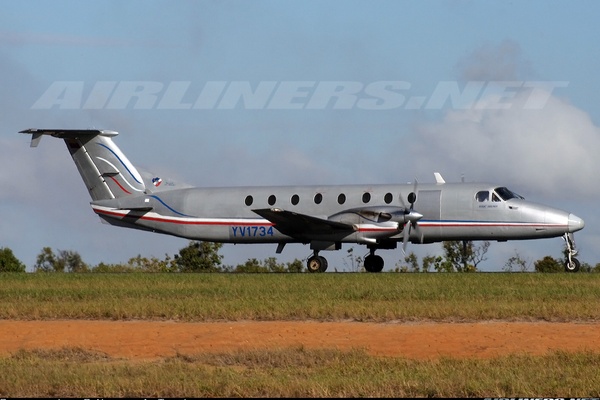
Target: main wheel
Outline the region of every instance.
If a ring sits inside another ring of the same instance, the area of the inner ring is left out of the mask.
[[[580,264],[579,260],[575,258],[571,258],[571,262],[569,264],[568,260],[565,264],[565,271],[568,272],[578,272],[580,268]]]
[[[327,260],[324,257],[320,256],[311,256],[307,261],[307,267],[308,271],[312,273],[317,272],[325,272],[328,266]]]
[[[364,264],[365,270],[368,272],[381,272],[384,266],[384,261],[382,257],[377,255],[372,254],[365,257]]]

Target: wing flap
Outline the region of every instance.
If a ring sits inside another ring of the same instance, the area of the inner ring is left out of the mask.
[[[318,235],[325,235],[345,233],[348,234],[355,230],[353,226],[348,224],[328,220],[308,215],[275,208],[268,208],[266,209],[254,209],[253,211],[262,217],[274,223],[276,229],[283,233],[292,237],[303,238]]]

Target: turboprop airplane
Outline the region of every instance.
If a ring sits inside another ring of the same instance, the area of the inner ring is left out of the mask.
[[[395,249],[400,242],[405,250],[407,243],[428,243],[444,241],[503,241],[563,237],[567,248],[566,271],[579,271],[573,233],[584,228],[584,221],[572,213],[528,201],[504,186],[486,183],[446,183],[439,173],[435,173],[436,184],[394,184],[362,185],[235,187],[193,188],[168,181],[136,169],[113,141],[118,132],[106,130],[29,129],[19,132],[32,135],[31,147],[36,147],[44,134],[63,139],[90,193],[92,209],[103,221],[113,225],[150,231],[196,240],[229,243],[277,243],[276,253],[281,253],[287,243],[309,244],[313,253],[306,263],[309,272],[325,272],[328,261],[318,253],[324,250],[339,250],[343,243],[356,243],[367,246],[370,254],[364,258],[364,267],[369,272],[380,272],[384,266],[383,258],[374,253],[380,249]]]

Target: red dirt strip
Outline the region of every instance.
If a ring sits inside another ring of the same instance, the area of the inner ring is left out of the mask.
[[[191,355],[207,352],[225,352],[254,349],[278,349],[290,347],[319,348],[330,348],[342,350],[363,349],[372,355],[418,359],[435,359],[443,356],[457,358],[487,358],[510,354],[542,355],[550,351],[561,350],[569,352],[582,351],[600,351],[600,323],[510,322],[442,323],[380,323],[346,322],[284,321],[262,322],[251,321],[231,322],[112,321],[91,320],[22,321],[1,320],[0,325],[0,356],[7,356],[21,349],[60,349],[66,347],[76,347],[104,353],[110,357],[137,360],[150,360],[182,354]]]

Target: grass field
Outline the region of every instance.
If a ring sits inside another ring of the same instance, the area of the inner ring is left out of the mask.
[[[486,360],[464,360],[444,359],[433,361],[419,361],[369,356],[360,351],[344,352],[333,350],[309,350],[295,349],[267,351],[246,351],[229,354],[201,354],[195,357],[174,357],[155,362],[131,362],[106,358],[80,349],[53,351],[20,352],[9,358],[0,359],[0,396],[13,397],[156,397],[387,397],[542,397],[597,397],[600,392],[600,354],[568,354],[560,352],[545,356],[509,356]]]
[[[182,321],[232,320],[311,320],[406,321],[422,320],[443,321],[474,321],[495,319],[518,320],[574,321],[600,321],[600,274],[481,273],[469,274],[448,273],[414,274],[385,273],[381,274],[349,273],[301,274],[163,274],[141,273],[117,274],[0,274],[0,319],[164,319]]]
[[[0,319],[148,319],[186,321],[240,320],[276,320],[439,321],[531,320],[588,322],[600,320],[600,274],[479,273],[475,274],[366,274],[352,273],[300,274],[0,274]],[[67,348],[60,350],[23,351],[0,358],[0,397],[394,397],[600,397],[600,352],[578,353],[558,352],[543,356],[515,355],[484,360],[446,358],[430,361],[375,357],[361,351],[343,352],[333,349],[313,350],[298,348],[184,356],[145,362],[115,359],[83,349]]]

